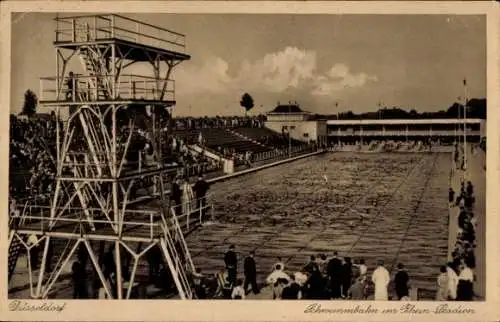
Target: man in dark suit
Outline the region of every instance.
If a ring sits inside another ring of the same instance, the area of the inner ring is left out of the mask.
[[[291,274],[291,280],[289,284],[283,289],[282,295],[282,299],[285,300],[295,300],[300,299],[300,296],[301,288],[297,282],[295,280],[295,276]]]
[[[249,293],[247,290],[249,284],[251,285],[253,293],[255,294],[259,294],[259,289],[256,280],[257,271],[256,269],[256,265],[254,257],[254,253],[252,250],[249,255],[245,258],[244,263],[244,273],[245,277],[244,286],[245,294]]]
[[[195,196],[197,200],[197,209],[199,209],[206,206],[206,194],[209,189],[210,186],[208,182],[204,180],[204,176],[200,175],[197,182],[194,184],[193,189],[195,193]],[[201,211],[201,215],[202,221],[206,221],[205,220],[206,209],[204,207]]]
[[[404,297],[408,297],[409,295],[409,286],[408,284],[410,279],[408,274],[405,269],[404,271],[404,266],[401,262],[397,265],[398,271],[395,276],[394,280],[395,284],[395,288],[398,299],[399,300]]]
[[[181,205],[182,191],[180,187],[180,180],[176,178],[172,185],[171,192],[171,200],[174,204],[176,215],[180,215],[182,211]]]
[[[328,263],[327,268],[328,278],[329,276],[330,295],[332,298],[337,299],[341,297],[341,286],[342,268],[342,264],[341,260],[337,257],[338,253],[336,251],[333,253],[333,257]]]
[[[235,246],[234,245],[230,245],[229,249],[225,254],[224,260],[228,274],[228,278],[230,283],[234,286],[236,282],[237,276],[237,256],[234,250]]]

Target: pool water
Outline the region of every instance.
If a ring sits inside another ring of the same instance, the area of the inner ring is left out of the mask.
[[[306,264],[310,256],[324,253],[330,257],[335,250],[342,256],[349,256],[354,259],[364,258],[369,268],[373,269],[378,259],[384,260],[386,266],[394,275],[396,263],[403,263],[410,274],[412,286],[427,289],[434,289],[440,266],[446,262],[448,238],[448,205],[447,201],[448,181],[451,159],[449,154],[361,154],[342,152],[321,155],[270,168],[213,185],[210,190],[214,195],[214,215],[217,223],[198,230],[188,236],[187,241],[194,263],[206,273],[213,273],[224,268],[223,257],[230,244],[234,244],[239,256],[239,275],[242,274],[243,258],[254,249],[260,282],[264,280],[279,256],[286,264],[286,270],[296,271]]]

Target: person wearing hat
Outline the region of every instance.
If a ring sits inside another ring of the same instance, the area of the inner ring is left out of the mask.
[[[199,211],[200,215],[200,219],[203,223],[205,217],[206,209],[205,210],[206,204],[206,194],[209,188],[209,183],[205,181],[203,175],[200,175],[197,182],[194,184],[193,189],[195,194],[196,200],[196,209]]]
[[[235,245],[230,245],[229,250],[225,253],[224,260],[228,275],[228,278],[231,284],[234,286],[236,282],[237,276],[237,256],[234,250],[235,249]]]
[[[175,179],[172,184],[171,191],[171,196],[170,198],[174,205],[174,208],[177,216],[181,214],[181,207],[182,191],[180,186],[181,182],[180,178],[175,178]]]

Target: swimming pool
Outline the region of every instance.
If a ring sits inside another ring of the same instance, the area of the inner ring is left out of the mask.
[[[250,250],[254,250],[261,282],[267,276],[278,255],[286,262],[287,270],[297,271],[308,261],[310,255],[326,254],[330,256],[335,249],[342,256],[349,256],[355,259],[364,258],[371,269],[379,258],[384,260],[388,269],[395,273],[395,265],[400,262],[406,266],[412,280],[412,285],[420,288],[433,289],[440,266],[446,262],[448,238],[448,205],[447,201],[448,181],[451,159],[449,154],[400,154],[361,154],[343,152],[320,155],[271,168],[215,184],[210,189],[214,195],[216,223],[194,232],[186,239],[195,264],[207,273],[223,270],[223,255],[229,245],[234,244],[239,255],[240,271],[243,259]]]

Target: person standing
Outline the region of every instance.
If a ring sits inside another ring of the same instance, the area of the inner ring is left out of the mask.
[[[450,187],[448,192],[449,196],[449,205],[452,206],[453,206],[453,204],[455,200],[455,192],[452,187]]]
[[[437,279],[437,286],[436,301],[447,301],[448,299],[448,284],[449,280],[446,266],[442,266],[440,269],[440,274]]]
[[[185,215],[190,215],[192,210],[192,206],[191,204],[194,197],[193,190],[187,178],[185,178],[183,183],[181,187],[182,191],[182,214]]]
[[[400,300],[404,297],[408,297],[409,295],[409,285],[408,287],[409,280],[409,276],[405,269],[404,268],[404,264],[400,263],[397,266],[398,270],[395,276],[395,288],[398,299],[399,300]]]
[[[464,266],[461,271],[458,277],[457,294],[456,301],[472,301],[474,294],[473,290],[474,274],[470,267],[470,263],[465,260]]]
[[[448,298],[451,300],[455,300],[457,296],[458,276],[454,268],[454,266],[453,262],[449,262],[451,263],[448,263],[446,269],[447,269],[448,281]]]
[[[259,294],[259,289],[257,284],[256,277],[257,273],[255,260],[254,257],[254,253],[252,250],[249,255],[245,258],[244,263],[244,271],[245,279],[243,288],[246,294],[250,293],[247,290],[249,284],[251,285],[253,293],[255,294]]]
[[[198,180],[193,187],[193,188],[197,202],[196,207],[198,211],[199,209],[200,215],[200,219],[203,223],[205,217],[206,211],[205,207],[206,205],[206,194],[209,189],[209,183],[204,180],[203,176],[200,175],[198,179]]]
[[[390,276],[388,270],[384,266],[383,260],[379,260],[377,266],[372,275],[372,280],[375,286],[374,300],[379,301],[388,301],[388,287],[390,280]]]
[[[317,266],[313,266],[312,271],[306,283],[306,288],[307,290],[306,295],[308,299],[314,299],[316,300],[325,299],[325,283],[324,279],[319,270]]]
[[[39,246],[38,242],[39,242],[38,238],[36,234],[32,234],[28,237],[27,244],[30,248],[29,249],[29,255],[31,270],[37,270],[38,268],[39,254]]]
[[[344,263],[342,267],[342,278],[341,282],[342,286],[342,297],[346,299],[348,295],[348,291],[352,283],[353,273],[351,258],[349,257],[345,257],[344,259]]]
[[[224,260],[228,274],[228,279],[230,283],[234,286],[236,284],[237,274],[237,256],[234,250],[235,246],[234,245],[230,245],[229,249],[225,254]]]
[[[342,263],[338,257],[338,253],[335,251],[333,254],[333,256],[328,263],[327,268],[328,275],[329,279],[330,295],[332,298],[336,299],[341,297],[341,281],[342,267]]]
[[[181,183],[179,179],[175,179],[173,183],[172,182],[171,195],[171,201],[173,202],[176,215],[180,215],[182,210],[181,207],[182,191],[180,185]]]
[[[73,72],[71,70],[68,75],[69,75],[67,80],[66,81],[67,89],[66,96],[66,100],[70,101],[73,100],[73,102],[76,98],[77,86],[76,82],[76,78]]]
[[[72,271],[73,293],[73,299],[84,299],[88,297],[87,290],[86,277],[86,273],[85,269],[78,259],[72,264]]]

